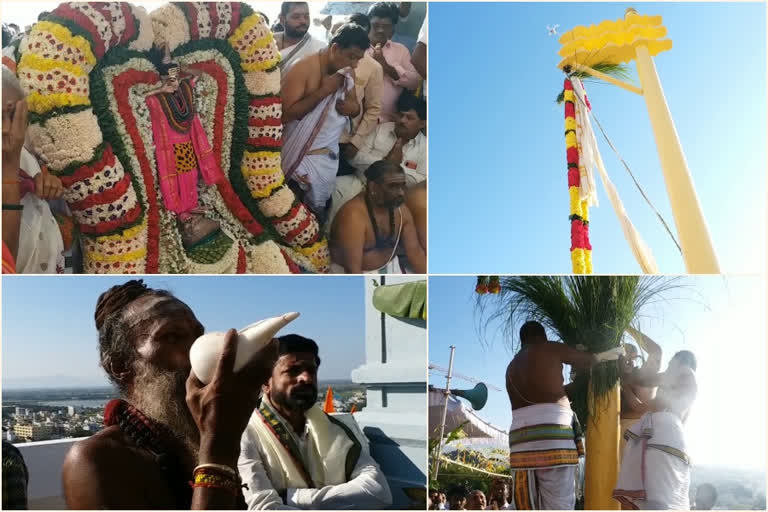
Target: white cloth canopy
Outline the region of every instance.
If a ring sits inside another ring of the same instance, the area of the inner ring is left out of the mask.
[[[503,444],[507,444],[508,436],[507,431],[496,427],[480,418],[473,409],[459,398],[453,395],[449,396],[445,430],[446,433],[467,422],[462,429],[468,438],[482,438],[498,440]],[[445,401],[444,389],[433,388],[429,392],[429,436],[434,439],[438,438],[440,429],[443,408]]]

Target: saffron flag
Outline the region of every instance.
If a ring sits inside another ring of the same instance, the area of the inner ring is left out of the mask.
[[[324,405],[323,409],[325,413],[336,413],[333,403],[333,393],[330,385],[327,391]]]

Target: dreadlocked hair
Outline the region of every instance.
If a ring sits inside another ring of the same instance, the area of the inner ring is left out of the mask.
[[[129,304],[145,295],[163,296],[167,297],[172,296],[171,292],[151,288],[144,284],[143,280],[131,280],[121,285],[113,286],[99,296],[96,305],[94,317],[99,339],[100,364],[107,374],[111,382],[115,384],[121,392],[125,393],[127,384],[113,373],[115,367],[125,369],[130,368],[133,364],[137,355],[133,344],[129,338],[130,333],[127,323],[123,317],[124,310]]]

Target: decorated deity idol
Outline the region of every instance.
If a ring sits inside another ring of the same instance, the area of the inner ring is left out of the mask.
[[[152,129],[156,152],[158,178],[165,208],[176,215],[184,247],[188,250],[218,232],[220,228],[219,223],[204,216],[204,211],[199,208],[198,197],[198,185],[200,174],[207,186],[219,184],[225,178],[195,109],[195,78],[187,74],[188,70],[182,71],[178,64],[169,60],[160,66],[162,87],[149,93],[146,98],[152,122]]]

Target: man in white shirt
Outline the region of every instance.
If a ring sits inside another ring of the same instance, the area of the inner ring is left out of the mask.
[[[317,405],[317,370],[320,363],[317,344],[312,340],[296,335],[278,337],[278,357],[269,380],[265,386],[261,404],[253,414],[241,440],[241,451],[238,467],[243,483],[247,485],[243,493],[249,509],[357,509],[383,509],[392,505],[392,496],[385,476],[368,452],[367,444],[358,429],[324,413]]]
[[[308,31],[310,20],[309,8],[307,2],[283,2],[279,19],[280,23],[284,29],[284,32],[275,33],[274,36],[281,55],[280,65],[282,76],[299,60],[305,56],[313,54],[326,47],[327,43],[311,36]]]
[[[349,163],[357,170],[354,175],[337,177],[329,217],[329,227],[335,215],[346,202],[362,191],[366,182],[364,171],[377,161],[386,160],[400,165],[406,174],[406,187],[411,187],[427,179],[427,137],[422,133],[426,128],[426,103],[405,90],[398,101],[400,116],[399,122],[381,123],[368,136],[359,150],[353,151]]]

